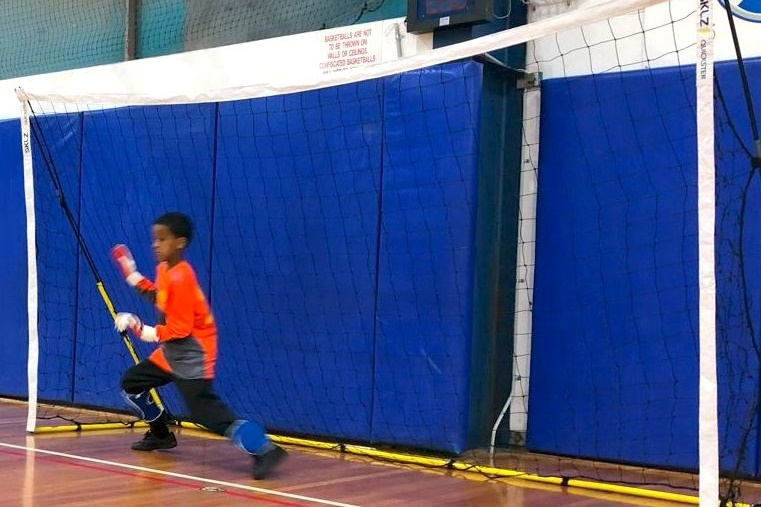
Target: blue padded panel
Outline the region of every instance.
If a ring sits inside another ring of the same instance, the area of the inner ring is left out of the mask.
[[[368,440],[373,382],[372,356],[375,290],[381,131],[381,108],[377,80],[306,93],[221,104],[220,113],[213,272],[214,302],[221,331],[220,385],[235,390],[246,414],[260,418],[265,425],[278,430]],[[240,385],[240,374],[245,375],[246,385]]]
[[[479,64],[469,61],[454,63],[388,78],[384,103],[386,122],[377,320],[375,409],[373,413],[373,441],[412,445],[451,452],[464,451],[467,434],[470,350],[471,346],[479,116],[482,70]]]
[[[18,120],[0,121],[0,151],[3,155],[2,172],[0,176],[4,184],[0,186],[0,228],[3,232],[4,244],[0,252],[0,286],[4,288],[4,302],[0,307],[0,334],[3,338],[3,356],[5,360],[0,372],[0,393],[13,396],[27,396],[26,372],[28,323],[27,318],[27,275],[26,222],[23,169],[22,165],[20,127]]]
[[[720,456],[723,470],[750,474],[755,477],[761,477],[761,451],[758,431],[761,414],[759,407],[761,392],[761,359],[759,355],[761,340],[761,258],[758,254],[761,250],[761,182],[758,169],[751,171],[747,156],[754,150],[746,101],[739,85],[740,81],[736,62],[728,62],[717,66],[716,73],[721,95],[716,104],[717,143],[716,152],[717,179],[716,256],[717,286],[717,355],[719,382]],[[752,85],[761,82],[761,59],[746,60],[746,69],[757,116],[761,97],[761,89]],[[738,449],[743,449],[744,455],[740,466],[736,464]]]
[[[538,211],[528,448],[535,451],[667,467],[692,468],[697,467],[697,320],[698,316],[696,148],[694,118],[694,68],[627,73],[623,79],[616,75],[551,80],[543,84],[540,187]],[[742,315],[737,250],[740,196],[749,171],[748,158],[727,149],[736,142],[729,128],[718,128],[717,278],[722,449],[735,448],[743,431],[737,414],[749,412],[746,405],[755,403],[760,359],[748,356],[753,339]],[[747,234],[759,227],[759,201],[753,191],[745,215],[745,258],[752,319],[758,341],[761,264],[756,253],[761,246],[757,234]],[[740,92],[723,88],[737,131],[748,133]],[[756,434],[752,432],[746,446],[748,456],[739,469],[757,474]],[[722,65],[717,74],[726,83],[734,79],[732,66]],[[722,467],[733,468],[735,456],[722,453]],[[748,66],[758,80],[759,61]],[[658,89],[658,100],[652,100],[652,89]]]
[[[37,251],[38,295],[38,332],[40,345],[38,398],[72,402],[74,398],[72,380],[75,369],[76,356],[75,351],[77,319],[76,308],[77,250],[75,238],[59,204],[59,199],[50,174],[50,167],[44,160],[51,161],[64,195],[75,207],[79,200],[78,172],[80,155],[78,140],[81,136],[81,117],[77,114],[40,117],[33,120],[37,134],[33,152]]]
[[[688,98],[684,92],[683,71],[667,70],[656,73],[631,73],[623,80],[619,75],[575,78],[547,81],[543,87],[540,188],[538,210],[528,445],[531,450],[617,461],[693,467],[697,449],[697,375],[695,355],[697,292],[697,248],[694,126],[688,125]],[[663,117],[658,103],[644,99],[635,91],[648,86],[654,78],[678,113]],[[670,142],[667,132],[686,125],[685,136]],[[625,92],[632,102],[620,100]],[[606,104],[598,109],[595,101]]]

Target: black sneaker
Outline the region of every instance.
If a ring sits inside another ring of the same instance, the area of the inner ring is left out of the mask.
[[[134,450],[143,451],[147,451],[171,449],[177,446],[177,442],[174,433],[170,432],[165,438],[159,438],[153,435],[149,429],[145,434],[143,439],[132,444],[131,448]]]
[[[258,480],[266,477],[277,465],[282,459],[286,457],[287,453],[284,449],[276,445],[273,448],[259,455],[253,455],[254,460],[252,472],[253,478]]]

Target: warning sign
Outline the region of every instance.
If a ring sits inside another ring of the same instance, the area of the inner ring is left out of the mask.
[[[381,56],[382,38],[379,30],[373,27],[358,28],[354,29],[350,27],[323,34],[324,55],[319,64],[321,72],[327,73],[365,65],[370,65],[380,61]]]

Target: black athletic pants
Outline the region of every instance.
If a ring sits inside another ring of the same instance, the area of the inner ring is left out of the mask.
[[[192,421],[202,425],[213,432],[224,436],[227,429],[238,418],[214,392],[212,386],[212,381],[207,379],[182,379],[164,371],[148,360],[145,360],[125,371],[121,381],[121,387],[126,393],[134,395],[173,382],[177,387],[189,411]],[[165,425],[166,418],[162,418],[163,425]]]

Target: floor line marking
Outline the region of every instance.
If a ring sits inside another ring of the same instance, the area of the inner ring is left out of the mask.
[[[77,461],[81,461],[137,471],[144,472],[206,484],[210,484],[275,496],[316,503],[333,507],[361,507],[357,505],[327,500],[301,495],[262,488],[247,485],[167,471],[123,463],[115,462],[43,449],[0,442],[0,447],[4,447],[24,451],[66,458]]]

